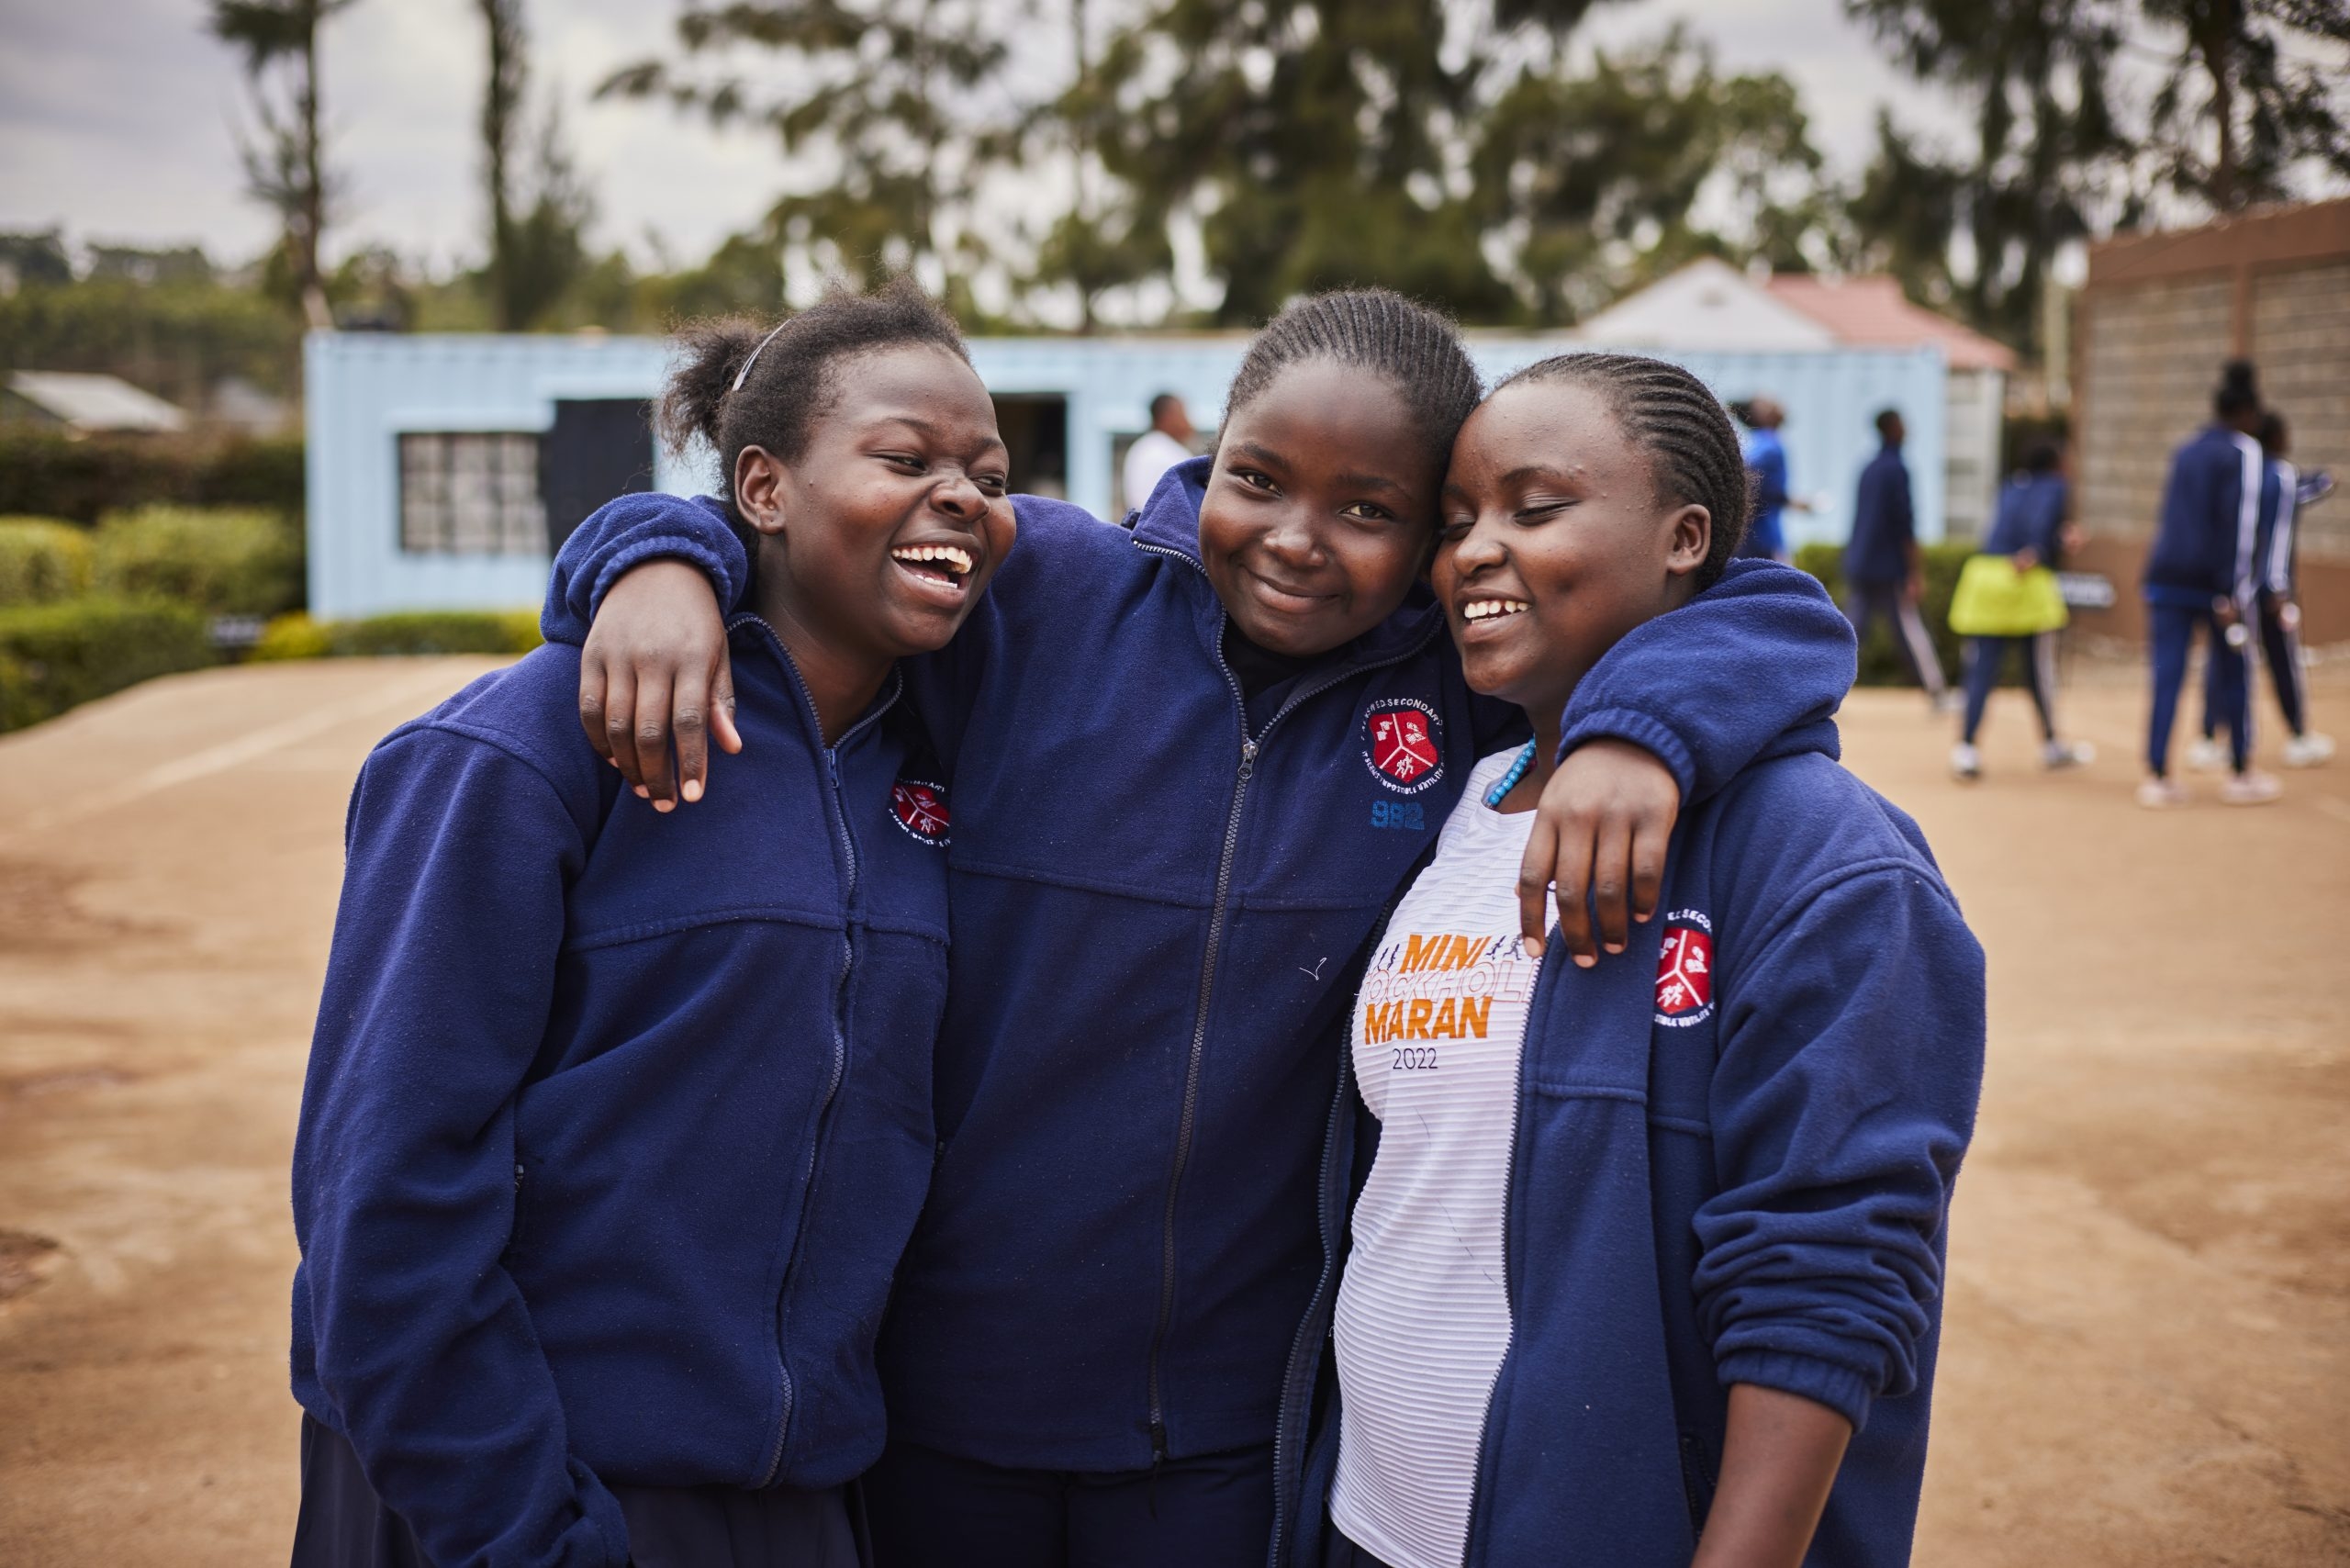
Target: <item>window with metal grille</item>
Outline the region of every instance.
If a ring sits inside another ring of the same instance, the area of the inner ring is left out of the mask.
[[[531,432],[402,432],[398,438],[400,474],[400,546],[406,553],[539,555],[546,551],[545,516],[539,487],[539,436]]]

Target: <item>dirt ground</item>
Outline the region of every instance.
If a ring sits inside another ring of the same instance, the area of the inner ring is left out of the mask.
[[[1935,1437],[1917,1561],[1972,1568],[2350,1563],[2350,1014],[2342,955],[2350,934],[2350,763],[2287,776],[2287,801],[2261,811],[2223,810],[2206,778],[2191,811],[2154,816],[2130,802],[2142,698],[2135,672],[2091,666],[2075,672],[2068,714],[2103,755],[2081,774],[2040,775],[2021,694],[2003,694],[1986,743],[1990,778],[1962,788],[1942,772],[1949,729],[1911,693],[1862,692],[1845,712],[1849,762],[1922,822],[1991,957],[1991,1063],[1979,1135],[1958,1196]],[[296,1500],[296,1411],[285,1390],[285,1292],[294,1260],[285,1184],[309,1026],[335,902],[344,797],[370,742],[489,663],[451,659],[255,666],[157,681],[0,744],[0,1564],[237,1567],[284,1561]],[[2350,737],[2350,678],[2320,681],[2320,720]]]

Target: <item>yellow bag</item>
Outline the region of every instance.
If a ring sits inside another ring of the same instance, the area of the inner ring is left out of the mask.
[[[2069,618],[2055,572],[2041,565],[2024,572],[2017,571],[2011,557],[1979,554],[1965,561],[1953,597],[1949,618],[1952,630],[1963,636],[2022,637],[2062,629]]]

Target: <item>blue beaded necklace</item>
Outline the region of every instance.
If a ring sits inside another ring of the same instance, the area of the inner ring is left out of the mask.
[[[1483,804],[1489,809],[1498,809],[1501,802],[1522,779],[1533,763],[1537,751],[1537,742],[1529,741],[1497,782],[1488,790],[1483,798]]]

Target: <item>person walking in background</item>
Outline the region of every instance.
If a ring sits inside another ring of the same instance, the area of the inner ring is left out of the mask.
[[[1153,398],[1149,407],[1152,426],[1132,443],[1125,457],[1123,479],[1125,508],[1131,512],[1143,507],[1165,472],[1193,455],[1191,444],[1197,435],[1181,398],[1171,392],[1162,392]]]
[[[2257,552],[2259,579],[2255,592],[2257,632],[2279,706],[2290,732],[2284,755],[2287,767],[2304,767],[2322,765],[2335,754],[2332,736],[2308,730],[2308,708],[2301,660],[2297,595],[2297,521],[2300,511],[2332,492],[2333,478],[2322,470],[2300,476],[2288,460],[2289,427],[2281,413],[2272,410],[2263,417],[2259,436],[2266,462]],[[2215,695],[2217,663],[2207,665],[2202,735],[2189,752],[2189,765],[2202,771],[2217,771],[2228,756],[2216,739],[2221,706]],[[2247,688],[2246,704],[2256,699]]]
[[[1881,410],[1874,421],[1883,444],[1878,454],[1864,466],[1859,478],[1852,532],[1841,560],[1846,593],[1842,608],[1862,642],[1880,617],[1890,622],[1913,674],[1938,710],[1946,704],[1949,693],[1944,675],[1919,610],[1923,585],[1921,554],[1917,541],[1910,478],[1901,454],[1907,429],[1897,409]]]
[[[2262,420],[2254,365],[2246,360],[2228,361],[2213,397],[2214,421],[2179,446],[2172,458],[2157,531],[2143,580],[2149,615],[2153,685],[2146,759],[2149,771],[2136,796],[2141,805],[2156,810],[2185,804],[2188,792],[2168,776],[2169,742],[2192,643],[2199,629],[2206,639],[2220,717],[2229,729],[2232,776],[2222,785],[2221,799],[2231,804],[2266,804],[2282,792],[2276,778],[2251,767],[2252,743],[2244,622],[2254,609],[2260,500],[2266,465],[2256,436]]]
[[[1784,529],[1783,512],[1789,508],[1809,511],[1809,503],[1790,497],[1787,458],[1779,431],[1785,420],[1785,409],[1774,398],[1763,394],[1731,407],[1747,433],[1741,446],[1752,486],[1754,513],[1739,554],[1786,562],[1790,557]]]
[[[1980,778],[1981,765],[1976,738],[1989,695],[2000,678],[2011,652],[2023,651],[2030,689],[2042,723],[2043,765],[2051,770],[2087,764],[2095,755],[2088,743],[2059,740],[2053,709],[2056,679],[2055,644],[2062,619],[2056,624],[1969,636],[1966,646],[1965,700],[1962,737],[1952,753],[1952,772],[1964,781]],[[2042,442],[2028,450],[2023,468],[2002,489],[1993,524],[1978,557],[2004,558],[2012,577],[2024,578],[2055,568],[2068,542],[2069,487],[2061,471],[2061,452],[2054,442]],[[2062,600],[2050,581],[2036,600],[2062,616]],[[1953,624],[1967,623],[1954,604]]]

